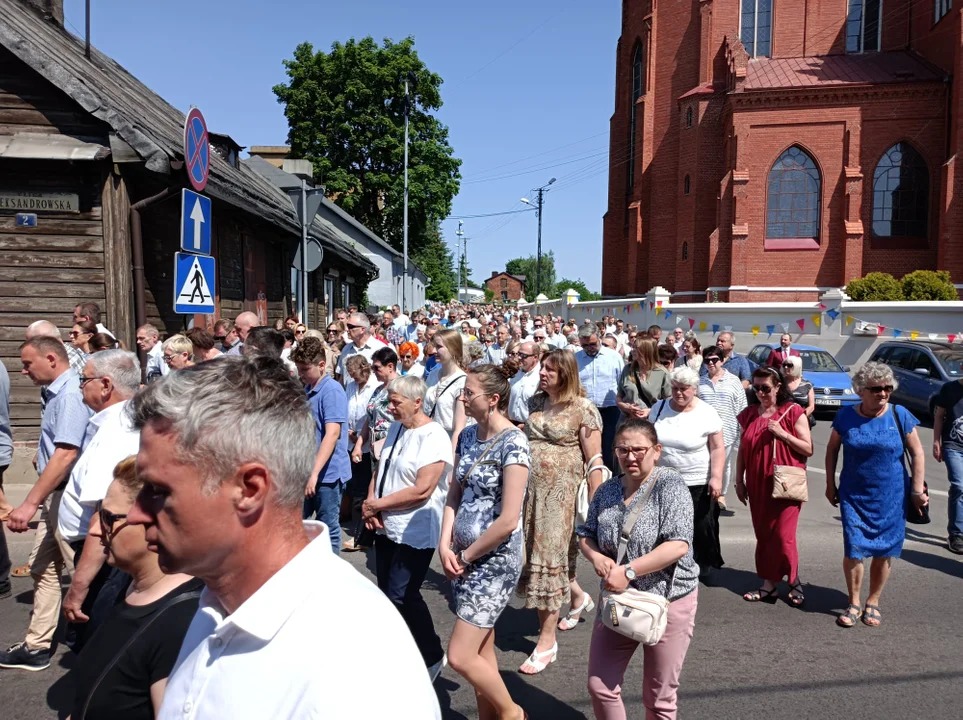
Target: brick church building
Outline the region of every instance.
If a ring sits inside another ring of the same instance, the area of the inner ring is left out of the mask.
[[[963,51],[960,0],[898,0],[623,0],[622,29],[617,51],[616,98],[611,124],[608,210],[604,218],[602,292],[607,295],[639,294],[662,284],[681,302],[715,300],[740,302],[815,299],[820,289],[840,286],[871,271],[887,271],[898,277],[915,269],[949,269],[954,282],[963,284],[963,167],[960,167]]]

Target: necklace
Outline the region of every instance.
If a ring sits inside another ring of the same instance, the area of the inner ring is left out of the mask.
[[[882,405],[879,411],[871,414],[864,409],[863,403],[860,403],[857,407],[857,412],[862,416],[869,419],[877,418],[882,416],[886,412],[887,408],[887,404]]]

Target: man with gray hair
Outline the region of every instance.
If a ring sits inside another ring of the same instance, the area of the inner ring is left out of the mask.
[[[302,388],[278,359],[259,356],[224,358],[173,373],[146,388],[134,401],[134,425],[142,431],[136,470],[146,483],[126,521],[145,526],[148,548],[158,553],[160,566],[166,573],[187,573],[204,580],[206,587],[167,684],[158,718],[181,718],[186,711],[191,720],[323,717],[338,718],[357,715],[359,698],[368,697],[369,713],[414,720],[441,718],[438,702],[418,650],[403,620],[378,588],[332,552],[324,523],[301,520],[304,491],[316,457],[315,426]],[[345,607],[362,622],[345,622]],[[371,678],[377,678],[377,696],[372,696]],[[344,672],[362,666],[366,672]]]
[[[345,387],[350,380],[350,376],[344,371],[344,362],[354,355],[359,354],[363,356],[370,362],[374,352],[383,347],[388,347],[385,343],[370,334],[370,322],[366,314],[356,312],[349,315],[346,323],[347,333],[351,342],[344,347],[339,358],[337,368],[337,375]]]
[[[147,358],[146,369],[146,379],[148,383],[153,381],[171,371],[164,359],[163,347],[160,341],[158,329],[154,325],[147,323],[136,329],[136,342],[139,349],[146,353]]]
[[[496,342],[487,348],[486,353],[486,358],[487,362],[500,366],[504,363],[506,355],[506,348],[511,338],[509,327],[504,324],[499,324],[496,328]]]
[[[99,537],[88,536],[88,529],[99,502],[103,500],[112,481],[114,469],[119,462],[138,453],[140,432],[133,428],[129,414],[130,401],[140,388],[141,370],[137,355],[123,350],[108,350],[89,355],[80,383],[85,404],[95,413],[89,421],[82,454],[74,466],[60,502],[58,518],[58,534],[73,550],[74,572],[71,585],[63,604],[66,617],[72,623],[89,623],[84,627],[74,626],[72,649],[78,652],[112,606],[122,586],[123,576],[119,571],[111,572]],[[109,579],[113,580],[108,593],[100,592]],[[95,615],[92,609],[96,600],[100,612]]]

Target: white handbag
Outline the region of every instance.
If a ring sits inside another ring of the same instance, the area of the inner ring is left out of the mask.
[[[625,590],[617,593],[605,590],[601,594],[599,616],[603,625],[622,635],[645,645],[656,645],[664,635],[667,626],[669,603],[667,598],[653,593],[641,591],[629,587]],[[643,497],[637,502],[635,508],[625,517],[621,531],[616,561],[620,565],[625,563],[629,538],[634,527],[658,479],[657,477],[651,477]],[[667,588],[670,594],[674,582],[676,562]]]
[[[591,472],[600,472],[602,476],[602,484],[612,477],[611,471],[604,465],[594,467],[590,467],[592,462],[597,459],[602,457],[601,452],[591,458],[587,461],[583,475],[577,489],[576,498],[575,527],[583,524],[587,521],[590,502],[589,499],[589,488],[588,479]]]

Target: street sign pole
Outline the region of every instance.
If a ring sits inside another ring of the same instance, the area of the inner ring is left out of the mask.
[[[307,185],[306,181],[303,177],[301,180],[301,207],[306,209],[301,214],[301,219],[302,231],[299,276],[300,295],[299,306],[299,318],[302,323],[307,324],[307,306],[308,302],[307,281],[308,274],[306,269],[307,257],[308,231],[308,225],[311,221],[307,216]]]
[[[407,312],[406,296],[408,283],[408,202],[409,192],[408,188],[409,134],[409,118],[410,112],[409,81],[406,76],[405,85],[405,112],[404,135],[404,168],[403,223],[403,255],[404,269],[402,289],[402,313]]]

